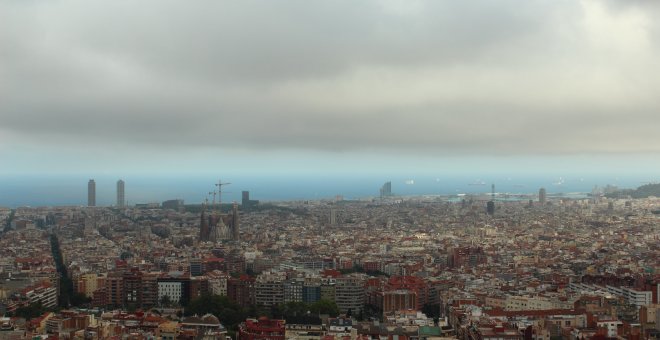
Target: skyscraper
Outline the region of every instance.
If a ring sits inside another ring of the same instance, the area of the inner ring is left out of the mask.
[[[385,183],[384,183],[380,190],[380,194],[381,198],[385,197],[392,196],[392,189],[391,182],[387,182]]]
[[[543,205],[546,203],[546,189],[544,188],[540,188],[539,191],[539,202],[542,206]]]
[[[487,214],[492,215],[496,214],[495,213],[495,201],[494,203],[495,195],[495,187],[493,183],[492,186],[491,200],[487,202],[487,206],[486,208]]]
[[[125,204],[125,190],[124,192],[125,182],[121,179],[117,181],[117,202],[116,204],[118,208],[124,208]]]
[[[241,209],[243,210],[247,210],[251,208],[255,207],[259,204],[259,200],[251,200],[250,197],[250,192],[248,191],[242,191],[242,196]]]
[[[242,205],[244,209],[249,206],[250,202],[249,203],[250,199],[249,196],[249,191],[242,191]]]
[[[91,178],[88,183],[88,206],[92,207],[96,206],[96,198],[95,181]]]

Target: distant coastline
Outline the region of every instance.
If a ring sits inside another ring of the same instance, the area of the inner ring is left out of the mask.
[[[494,182],[498,200],[528,200],[536,196],[541,187],[546,188],[549,197],[585,198],[597,185],[602,186],[611,183],[610,179],[597,177],[589,179],[577,176],[565,179],[562,185],[553,185],[555,179],[550,176],[543,176],[512,179],[502,176],[481,179],[486,185],[471,185],[476,180],[472,177],[446,176],[397,176],[352,177],[346,176],[309,176],[305,178],[278,176],[249,177],[231,176],[223,177],[233,183],[222,196],[222,201],[226,203],[241,201],[242,190],[250,191],[252,198],[264,202],[333,199],[338,195],[348,200],[355,199],[377,198],[379,189],[385,181],[392,181],[392,193],[397,196],[435,196],[458,197],[463,194],[477,196],[490,194],[490,184]],[[29,206],[77,206],[86,204],[87,180],[93,176],[61,177],[42,178],[31,177],[19,178],[0,178],[0,206],[8,207]],[[199,204],[207,197],[217,179],[200,177],[136,178],[126,176],[126,199],[129,205],[141,203],[154,203],[172,199],[183,199],[186,204]],[[96,176],[98,206],[112,206],[116,199],[116,176]],[[621,187],[637,187],[644,178],[622,178],[616,183]],[[412,178],[415,184],[406,184]]]

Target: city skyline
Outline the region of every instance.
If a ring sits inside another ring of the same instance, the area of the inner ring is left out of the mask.
[[[0,1],[0,339],[431,340],[545,340],[660,339],[660,99],[660,0],[497,1],[378,0],[340,1],[283,0],[274,2],[252,0]]]
[[[307,200],[332,200],[339,196],[348,199],[363,199],[393,196],[443,196],[456,199],[464,195],[491,196],[490,184],[497,184],[497,200],[503,195],[519,195],[524,198],[541,197],[541,190],[550,195],[568,195],[575,198],[582,197],[596,189],[612,185],[622,189],[635,188],[655,181],[638,181],[637,177],[619,178],[597,177],[560,177],[542,176],[520,177],[492,176],[476,178],[468,176],[458,177],[431,177],[427,176],[405,177],[383,177],[388,182],[372,176],[344,177],[327,177],[322,180],[315,176],[301,177],[278,177],[256,178],[249,176],[231,178],[235,190],[223,193],[223,203],[248,201],[252,205],[260,201],[269,202]],[[125,178],[118,181],[112,176],[103,176],[90,179],[84,188],[84,178],[75,176],[57,179],[31,177],[13,183],[0,182],[0,192],[7,194],[0,196],[0,207],[41,206],[66,206],[89,205],[91,198],[97,206],[118,206],[120,181],[124,190],[123,199],[125,206],[158,203],[169,200],[183,200],[188,204],[202,204],[207,198],[210,203],[213,199],[211,192],[217,188],[213,184],[218,177],[189,178],[185,177],[129,177],[129,195],[125,194]],[[392,191],[386,196],[382,196],[385,187]],[[243,191],[249,192],[245,197]]]
[[[120,172],[122,177],[157,173],[189,175],[216,173],[267,175],[271,172],[305,174],[363,173],[380,172],[384,167],[403,174],[421,170],[455,174],[477,168],[516,174],[545,171],[564,177],[569,172],[606,173],[614,177],[643,172],[645,177],[658,176],[660,139],[655,131],[660,122],[656,96],[660,26],[654,19],[660,6],[652,2],[589,1],[541,3],[511,1],[495,6],[484,1],[457,3],[377,1],[323,4],[288,1],[281,4],[204,2],[196,8],[168,1],[149,3],[64,3],[10,2],[0,3],[0,44],[3,73],[0,137],[1,177],[29,174],[79,174],[90,176]],[[134,13],[119,25],[106,17],[129,12]],[[182,23],[173,34],[170,16]]]

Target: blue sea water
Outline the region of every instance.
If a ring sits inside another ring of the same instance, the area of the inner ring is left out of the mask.
[[[480,178],[457,175],[363,175],[324,175],[282,175],[246,176],[234,175],[223,178],[223,182],[232,182],[223,189],[223,202],[240,201],[242,190],[250,191],[251,200],[271,201],[333,198],[340,194],[346,199],[373,197],[378,196],[380,187],[387,181],[392,181],[392,192],[397,195],[445,195],[490,193],[492,183],[497,193],[537,193],[540,187],[545,187],[548,194],[582,192],[590,192],[595,186],[616,185],[623,188],[636,188],[650,179],[641,177],[575,176],[563,178],[550,176],[518,176],[512,177],[500,175]],[[0,177],[0,207],[34,206],[86,205],[88,177],[73,176],[22,176]],[[120,177],[126,182],[125,193],[128,204],[159,202],[170,199],[184,199],[186,203],[198,203],[203,201],[215,187],[218,179],[210,176],[147,176],[142,175]],[[120,176],[95,176],[97,199],[97,205],[113,205],[116,201],[116,182]]]

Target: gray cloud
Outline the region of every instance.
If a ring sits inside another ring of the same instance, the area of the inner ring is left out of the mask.
[[[660,144],[657,92],[659,81],[657,6],[651,2],[597,2],[485,1],[465,2],[363,1],[310,2],[301,0],[275,3],[252,1],[203,1],[192,4],[173,1],[120,1],[2,2],[0,10],[0,132],[14,135],[13,142],[77,144],[83,141],[101,146],[138,145],[210,146],[220,148],[272,149],[433,151],[438,153],[503,154],[616,152],[659,152]]]

